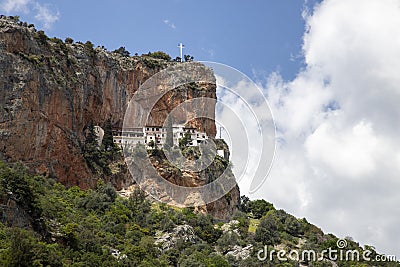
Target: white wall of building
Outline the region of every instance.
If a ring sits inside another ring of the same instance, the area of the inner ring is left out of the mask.
[[[165,144],[167,135],[167,129],[159,126],[146,126],[142,128],[133,129],[130,131],[125,129],[122,134],[113,136],[114,142],[120,146],[128,145],[145,144],[149,148],[147,145],[152,141],[158,146],[156,147],[161,147]],[[179,139],[183,138],[188,131],[191,135],[192,142],[188,145],[193,146],[197,146],[203,141],[208,139],[206,133],[199,132],[194,128],[186,127],[182,125],[173,125],[172,131],[173,133],[173,144],[177,146],[179,145]]]

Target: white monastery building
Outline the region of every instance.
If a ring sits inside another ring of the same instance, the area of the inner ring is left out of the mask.
[[[167,136],[167,128],[158,126],[153,126],[149,125],[141,128],[124,129],[124,131],[114,132],[113,136],[114,142],[122,148],[125,146],[130,145],[142,144],[148,146],[152,141],[158,146],[156,147],[161,147],[165,144]],[[193,127],[187,127],[183,125],[172,125],[173,145],[179,146],[179,139],[183,138],[187,132],[191,137],[191,141],[188,146],[197,146],[204,141],[208,139],[207,133],[199,132]]]

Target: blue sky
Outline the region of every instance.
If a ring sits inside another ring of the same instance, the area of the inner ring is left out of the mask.
[[[45,28],[48,35],[62,38],[71,37],[75,40],[84,41],[89,40],[98,45],[103,45],[110,51],[124,45],[132,54],[136,52],[140,54],[159,50],[167,52],[174,57],[179,55],[177,46],[178,42],[183,42],[186,47],[183,52],[194,56],[196,60],[220,62],[235,67],[251,77],[275,71],[279,71],[284,78],[292,78],[302,66],[301,47],[304,30],[304,21],[302,17],[302,12],[305,4],[301,1],[285,0],[253,0],[250,5],[248,1],[197,1],[169,0],[131,1],[127,0],[113,1],[69,1],[41,0],[37,1],[21,0],[12,0],[18,2],[26,3],[27,10],[11,10],[10,14],[19,14],[23,19],[33,23],[39,28]],[[46,16],[36,19],[38,11],[35,5],[41,5],[58,18],[52,23],[45,24]]]
[[[174,57],[178,55],[177,43],[182,42],[186,45],[185,53],[194,56],[196,60],[213,61],[229,65],[243,72],[255,80],[269,102],[277,129],[277,145],[274,164],[266,182],[251,198],[263,198],[299,217],[305,217],[326,231],[341,237],[351,236],[362,244],[372,244],[381,252],[399,257],[400,223],[400,151],[399,127],[400,117],[400,60],[400,8],[398,0],[324,0],[314,8],[316,0],[195,1],[191,0],[151,1],[67,1],[45,0],[0,0],[0,9],[3,13],[16,14],[40,28],[45,28],[49,36],[71,37],[77,41],[89,40],[98,45],[105,45],[110,51],[124,45],[132,54],[162,50]],[[238,81],[243,93],[251,93]],[[246,187],[241,185],[241,193],[248,194]]]

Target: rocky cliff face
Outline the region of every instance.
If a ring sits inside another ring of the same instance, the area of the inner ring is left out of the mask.
[[[93,187],[98,177],[94,176],[83,158],[82,151],[85,140],[85,130],[90,123],[103,126],[106,120],[111,119],[113,127],[121,127],[127,103],[142,83],[154,74],[174,63],[145,56],[126,57],[116,53],[111,53],[100,47],[94,48],[91,43],[66,43],[56,38],[48,38],[44,33],[15,19],[2,16],[0,21],[0,157],[7,161],[21,161],[32,170],[55,178],[60,182],[68,186],[78,185],[83,188]],[[186,93],[182,94],[182,89],[167,95],[160,100],[152,113],[152,120],[156,123],[164,121],[167,114],[178,104],[188,99],[201,96],[215,98],[215,84],[202,85],[202,91],[188,86]],[[192,123],[200,130],[205,130],[209,136],[215,136],[216,131],[214,121],[201,119]],[[132,180],[127,173],[120,176],[116,175],[112,180],[117,187],[131,184]]]

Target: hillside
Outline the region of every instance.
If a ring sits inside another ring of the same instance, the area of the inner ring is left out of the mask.
[[[229,222],[218,221],[208,215],[195,214],[191,208],[178,209],[156,202],[150,202],[142,191],[136,190],[128,199],[118,195],[113,187],[104,183],[99,183],[96,189],[82,190],[75,186],[68,189],[52,179],[29,175],[21,165],[8,166],[1,162],[0,167],[0,199],[8,205],[6,210],[2,205],[0,229],[0,266],[188,266],[329,266],[400,266],[394,262],[370,262],[363,259],[350,261],[340,260],[340,254],[337,246],[343,242],[348,244],[342,251],[356,251],[361,255],[367,255],[369,259],[377,259],[378,255],[371,246],[360,247],[358,243],[349,238],[342,240],[331,234],[325,234],[317,227],[302,219],[296,218],[282,210],[275,209],[272,204],[262,200],[249,201],[246,197],[242,197],[242,205]],[[303,260],[292,253],[293,260],[279,260],[277,253],[280,249],[287,252],[296,251],[301,255],[306,251],[315,251],[317,259]],[[262,253],[257,253],[266,246],[270,252],[276,251],[271,260]],[[322,252],[330,248],[338,252],[331,255]],[[262,261],[258,259],[257,254],[261,256]],[[336,255],[337,261],[331,260]]]
[[[235,186],[221,198],[211,203],[204,204],[197,198],[194,207],[180,208],[156,201],[139,189],[125,164],[121,150],[113,142],[113,129],[121,129],[128,100],[151,76],[172,65],[179,64],[162,52],[131,56],[124,48],[111,52],[102,47],[95,47],[89,40],[85,43],[50,38],[33,26],[19,21],[18,17],[0,16],[0,195],[0,266],[210,266],[400,266],[388,256],[378,254],[372,246],[362,246],[350,238],[340,239],[332,234],[327,234],[304,218],[298,219],[264,200],[250,200],[244,196],[240,197],[239,187]],[[136,153],[145,153],[162,178],[179,186],[193,187],[210,183],[224,171],[234,181],[229,159],[217,156],[207,168],[199,172],[182,171],[168,163],[161,149],[147,149],[138,146]],[[196,83],[183,86],[162,97],[151,114],[151,123],[160,125],[175,106],[189,99],[200,97],[216,98],[216,83]],[[201,118],[192,122],[191,126],[213,138],[217,131],[213,120]],[[200,153],[199,148],[183,145],[179,148],[187,159],[194,160]],[[136,170],[132,175],[147,179],[140,162],[133,162]],[[101,126],[104,130],[104,136],[99,145],[94,126]],[[212,71],[195,62],[202,68],[214,79]],[[120,189],[135,188],[125,196]],[[219,146],[228,146],[220,139]],[[147,193],[158,188],[146,188]]]

